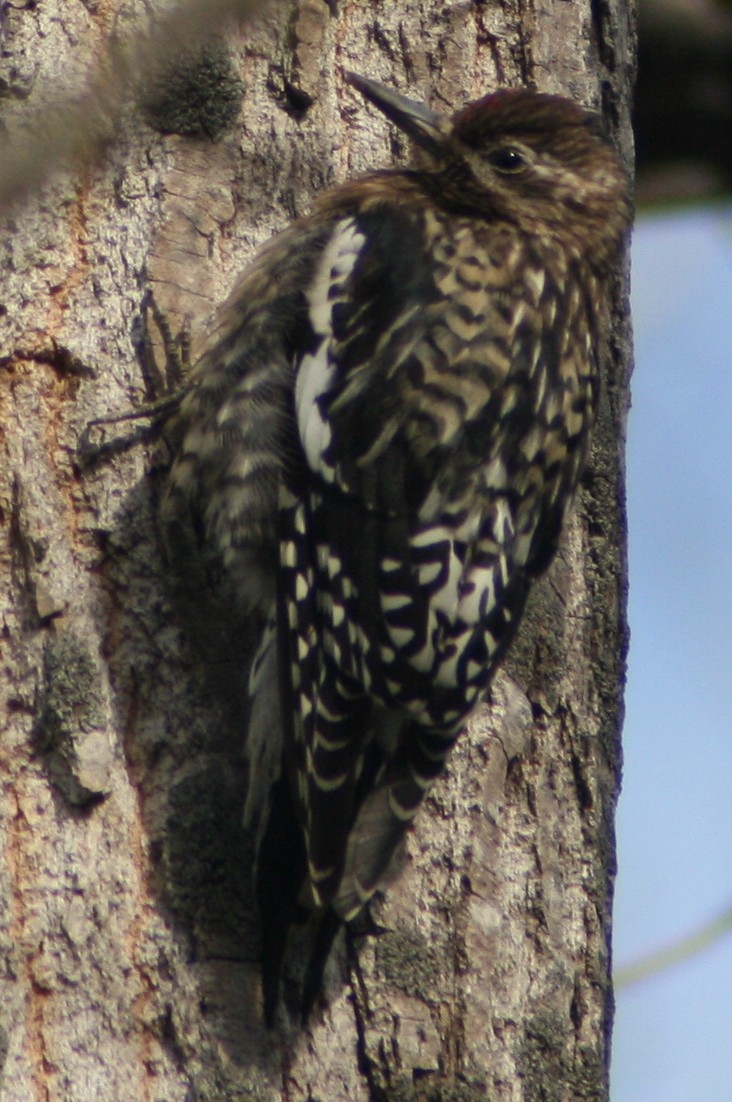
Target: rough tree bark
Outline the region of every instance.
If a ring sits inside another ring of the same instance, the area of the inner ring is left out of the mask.
[[[146,395],[138,357],[143,293],[150,286],[175,331],[189,318],[194,347],[214,309],[257,247],[331,182],[404,156],[400,137],[342,83],[343,68],[354,68],[448,110],[499,85],[527,84],[602,106],[627,152],[633,36],[628,0],[506,0],[442,3],[433,0],[273,0],[255,22],[229,29],[210,59],[177,58],[194,101],[215,69],[214,98],[200,109],[218,140],[163,131],[187,125],[131,100],[114,141],[91,167],[59,174],[4,220],[0,350],[2,567],[0,583],[3,736],[0,746],[0,1010],[1,1100],[331,1100],[605,1100],[612,1005],[609,944],[624,647],[623,447],[628,341],[624,277],[618,277],[616,326],[607,353],[601,417],[579,503],[557,563],[537,591],[513,655],[411,834],[401,873],[377,910],[381,934],[336,952],[326,977],[326,1001],[306,1028],[284,1036],[265,1032],[259,1010],[256,924],[247,883],[248,842],[241,829],[245,633],[219,609],[197,619],[195,594],[183,599],[160,552],[154,509],[164,451],[147,443],[82,464],[77,444],[91,417],[123,411]],[[31,107],[73,88],[112,35],[136,34],[144,0],[48,0],[3,8],[2,115],[12,125]],[[242,113],[232,125],[228,111],[239,95],[244,84]]]

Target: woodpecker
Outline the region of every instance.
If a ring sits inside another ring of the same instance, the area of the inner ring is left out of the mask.
[[[492,676],[518,626],[531,582],[549,565],[584,461],[597,401],[600,352],[608,317],[611,280],[631,216],[627,177],[597,115],[561,97],[515,89],[494,91],[448,117],[353,73],[348,82],[411,139],[415,156],[409,167],[371,172],[322,194],[311,212],[274,239],[245,272],[222,311],[177,412],[174,458],[162,510],[168,529],[191,525],[228,573],[243,617],[261,616],[265,625],[252,672],[247,820],[260,839],[257,886],[263,917],[265,1007],[273,1021],[288,928],[303,908],[325,917],[324,930],[356,917],[384,880],[392,856],[472,711],[488,691]]]

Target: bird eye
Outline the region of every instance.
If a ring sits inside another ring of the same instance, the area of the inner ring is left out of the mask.
[[[497,148],[490,153],[487,158],[488,162],[495,168],[500,171],[508,173],[517,172],[526,166],[526,161],[522,153],[514,147],[508,146]]]

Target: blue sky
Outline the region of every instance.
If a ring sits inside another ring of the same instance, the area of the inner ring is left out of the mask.
[[[732,207],[641,218],[636,229],[633,251],[633,300],[636,352],[628,462],[631,584],[630,617],[632,636],[626,704],[624,783],[619,812],[619,868],[615,914],[615,962],[620,967],[681,938],[732,905]],[[732,1102],[732,934],[704,953],[658,976],[618,992],[612,1078],[614,1102]]]

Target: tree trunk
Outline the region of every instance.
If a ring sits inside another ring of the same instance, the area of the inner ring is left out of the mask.
[[[615,330],[607,351],[601,415],[579,501],[555,565],[536,591],[511,657],[408,839],[402,870],[374,912],[380,932],[336,949],[326,972],[325,999],[304,1029],[267,1033],[260,1012],[257,923],[248,887],[249,842],[241,827],[247,631],[219,607],[199,615],[199,594],[174,583],[160,548],[154,513],[164,448],[143,442],[82,460],[77,447],[90,418],[124,412],[147,395],[139,358],[143,294],[149,286],[175,332],[188,320],[194,350],[215,308],[259,246],[297,214],[323,185],[403,157],[402,138],[342,82],[343,69],[355,69],[448,111],[498,86],[525,84],[602,106],[627,153],[633,35],[626,0],[442,3],[431,0],[273,0],[255,21],[232,29],[202,56],[175,55],[196,119],[183,122],[152,86],[126,107],[115,139],[90,167],[58,174],[6,220],[0,332],[2,609],[1,863],[0,1100],[284,1100],[288,1102],[606,1099],[611,1003],[609,940],[624,652],[625,561],[622,474],[628,350],[625,285],[619,274]],[[11,127],[33,106],[72,88],[109,39],[139,34],[142,0],[48,0],[4,9],[4,117]],[[128,431],[115,425],[104,433],[118,442]]]

